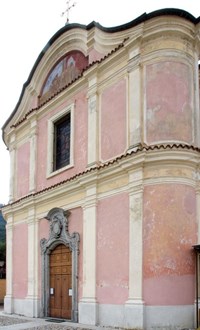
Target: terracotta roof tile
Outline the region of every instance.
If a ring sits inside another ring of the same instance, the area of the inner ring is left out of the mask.
[[[74,180],[79,177],[83,177],[85,175],[90,172],[100,171],[104,168],[111,166],[113,164],[117,163],[119,160],[127,158],[140,152],[147,151],[162,150],[171,149],[176,149],[183,150],[183,149],[195,151],[199,153],[200,152],[200,148],[196,147],[192,145],[188,145],[180,143],[180,144],[176,143],[172,144],[149,145],[144,144],[140,144],[133,149],[126,152],[126,153],[119,156],[109,161],[90,168],[85,170],[85,171],[78,173],[71,177],[65,180],[59,182],[53,185],[43,189],[37,192],[24,196],[21,198],[9,204],[9,205],[13,205],[18,203],[31,197],[33,197],[54,189],[58,187]]]

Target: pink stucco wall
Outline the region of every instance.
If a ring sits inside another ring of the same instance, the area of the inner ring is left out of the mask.
[[[87,102],[86,91],[83,91],[76,95],[75,99],[67,100],[66,104],[62,105],[58,108],[56,108],[41,119],[38,123],[38,137],[37,170],[37,190],[40,190],[57,183],[85,170],[87,163],[87,121]],[[73,129],[74,133],[74,167],[70,168],[70,169],[50,178],[46,179],[47,159],[47,120],[60,111],[66,108],[73,103],[75,103],[74,116],[74,125]]]
[[[24,224],[15,225],[13,229],[13,248],[14,246],[13,253],[13,273],[12,271],[13,277],[13,294],[14,298],[25,298],[27,294],[28,278],[28,231],[27,224],[23,223]]]
[[[162,62],[151,64],[146,67],[146,138],[148,143],[155,143],[161,141],[178,141],[192,143],[193,139],[193,93],[192,87],[193,83],[192,70],[188,65],[181,63],[170,61],[172,62]]]
[[[16,168],[17,188],[17,198],[19,198],[29,193],[29,175],[30,155],[30,143],[28,142],[22,145],[17,149],[16,158]]]
[[[144,194],[144,235],[143,239],[144,245],[144,258],[143,262],[144,268],[144,300],[147,305],[176,305],[193,304],[195,297],[195,263],[192,245],[196,244],[197,239],[196,208],[195,189],[189,186],[178,184],[159,184],[145,187]]]
[[[98,204],[97,229],[97,299],[99,303],[110,304],[123,304],[128,298],[128,280],[129,256],[128,252],[129,242],[129,203],[128,194],[124,193],[106,199],[100,200]]]
[[[101,99],[101,157],[104,161],[112,158],[124,152],[126,147],[126,82],[124,78],[123,80],[119,81],[113,85],[105,89],[102,94]]]

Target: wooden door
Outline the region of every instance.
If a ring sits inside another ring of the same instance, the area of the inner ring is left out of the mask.
[[[72,303],[72,258],[70,249],[64,245],[58,245],[52,252],[50,255],[50,291],[49,312],[49,316],[58,318],[62,318],[71,319]]]

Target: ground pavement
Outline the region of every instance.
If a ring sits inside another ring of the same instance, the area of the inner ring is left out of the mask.
[[[69,322],[68,321],[63,322],[59,322],[59,320],[47,318],[45,319],[34,318],[30,318],[22,316],[6,314],[1,309],[0,314],[0,330],[7,330],[11,329],[16,330],[86,330],[91,329],[89,330],[94,330],[98,328],[98,330],[102,330],[102,328],[100,327],[87,327],[87,326]]]
[[[118,328],[113,328],[97,326],[90,326],[74,323],[67,321],[59,320],[61,321],[60,323],[58,319],[44,318],[30,318],[22,316],[20,316],[12,314],[12,315],[4,313],[3,309],[0,308],[0,330],[121,330]],[[192,329],[176,327],[176,330],[196,330]],[[157,328],[153,330],[164,330],[160,327]],[[168,330],[174,330],[174,328],[169,327]],[[200,330],[200,328],[196,329],[199,330]]]

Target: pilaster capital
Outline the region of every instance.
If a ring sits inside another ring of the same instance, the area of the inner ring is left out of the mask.
[[[97,94],[90,94],[92,95],[88,95],[88,110],[89,114],[91,114],[98,111],[98,98]]]
[[[30,129],[29,136],[30,138],[34,137],[38,134],[37,119],[35,115],[32,119],[31,117],[30,124]]]
[[[196,183],[196,188],[195,186],[196,194],[199,194],[200,196],[200,182],[199,179]]]
[[[83,210],[86,209],[94,207],[96,207],[97,203],[97,186],[98,185],[94,184],[89,186],[86,188],[86,195],[84,203]]]
[[[11,136],[10,134],[9,145],[9,151],[11,152],[16,150],[16,135],[14,132]]]
[[[136,55],[132,57],[129,61],[127,68],[127,72],[130,73],[136,69],[136,68],[140,68],[141,64],[141,56],[140,54],[136,54]]]
[[[7,221],[6,227],[6,231],[8,235],[8,232],[12,232],[13,228],[13,221],[12,223],[8,223]]]
[[[129,171],[129,192],[130,194],[134,194],[143,193],[144,184],[143,181],[143,169],[141,166],[140,168],[133,170]]]
[[[135,185],[129,185],[129,196],[142,195],[144,190],[143,184],[139,184]]]
[[[29,208],[28,213],[27,221],[28,225],[34,225],[35,223],[35,208],[33,207],[31,208]]]

